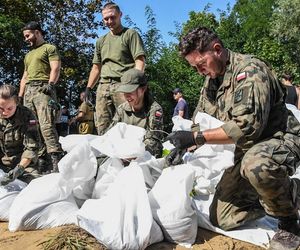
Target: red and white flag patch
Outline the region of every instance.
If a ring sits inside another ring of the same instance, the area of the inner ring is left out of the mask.
[[[155,117],[159,117],[158,118],[162,116],[162,112],[158,111],[155,112]]]
[[[38,123],[38,121],[36,120],[29,120],[29,125],[37,125]]]
[[[243,73],[238,74],[236,78],[237,81],[240,81],[247,78],[247,73],[245,72],[241,72]]]

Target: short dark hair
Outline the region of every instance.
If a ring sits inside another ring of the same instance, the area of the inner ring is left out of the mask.
[[[293,76],[292,75],[288,73],[284,73],[282,76],[282,78],[288,81],[293,81]]]
[[[201,53],[205,52],[211,49],[211,45],[213,41],[215,41],[219,43],[224,47],[222,42],[219,38],[216,33],[209,29],[205,27],[199,27],[197,28],[192,30],[184,36],[182,38],[179,44],[179,48],[180,54],[184,57],[191,52],[195,50],[199,51]]]
[[[4,84],[0,86],[0,98],[6,100],[11,99],[9,98],[13,98],[17,103],[18,101],[18,94],[17,89],[13,86],[8,84]]]
[[[44,35],[47,33],[41,28],[41,26],[38,22],[34,21],[29,21],[31,22],[26,23],[22,30],[22,31],[27,30],[37,30],[41,32],[43,36]]]
[[[121,12],[121,11],[118,5],[113,2],[109,2],[107,3],[101,8],[101,12],[105,9],[115,9],[118,11],[116,12]]]

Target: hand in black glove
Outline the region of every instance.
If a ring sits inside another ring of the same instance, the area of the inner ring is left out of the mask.
[[[21,105],[23,105],[23,97],[22,96],[18,96],[18,103]]]
[[[43,86],[42,91],[43,93],[52,97],[54,94],[54,84],[53,82],[49,82],[47,85]]]
[[[18,164],[15,168],[9,171],[2,179],[0,184],[2,185],[6,185],[11,182],[13,181],[23,174],[25,170],[22,166]]]
[[[89,104],[92,104],[92,100],[91,89],[90,87],[87,87],[85,91],[85,100],[84,101]]]
[[[170,153],[165,157],[165,161],[167,166],[178,165],[183,163],[183,159],[182,158],[186,151],[187,150],[180,150],[176,148],[172,149]]]
[[[196,145],[196,141],[195,143],[193,132],[189,131],[175,131],[177,132],[173,132],[166,137],[166,140],[169,140],[177,149],[181,150],[186,149],[192,146]]]

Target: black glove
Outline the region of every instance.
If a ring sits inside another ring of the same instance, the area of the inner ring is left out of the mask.
[[[47,85],[43,86],[42,90],[42,94],[43,93],[52,97],[54,94],[54,87],[55,87],[53,82],[49,82]]]
[[[175,131],[177,132],[173,132],[166,137],[166,140],[169,140],[177,149],[181,150],[186,149],[192,146],[196,145],[196,141],[195,143],[193,132],[189,131]]]
[[[18,103],[21,105],[23,105],[23,97],[22,96],[18,96]]]
[[[25,170],[22,166],[18,164],[15,168],[9,171],[2,179],[0,184],[2,185],[6,185],[11,182],[13,181],[23,174]]]
[[[85,91],[85,100],[84,101],[89,104],[93,103],[92,102],[91,88],[89,87],[87,87]]]
[[[165,157],[165,161],[167,166],[178,165],[183,163],[183,159],[182,158],[186,151],[187,150],[180,150],[176,148],[172,149],[170,153]]]

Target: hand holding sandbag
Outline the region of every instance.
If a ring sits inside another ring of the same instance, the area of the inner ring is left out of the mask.
[[[176,148],[175,148],[173,149],[172,149],[170,153],[165,157],[165,161],[167,166],[173,166],[178,165],[183,163],[183,159],[182,158],[186,151],[187,150],[180,150]]]
[[[22,166],[18,164],[16,167],[8,172],[1,181],[0,185],[6,185],[11,182],[13,181],[23,174],[25,170]]]
[[[177,149],[181,150],[186,149],[192,146],[196,145],[196,141],[195,143],[193,132],[189,131],[175,131],[177,132],[173,132],[166,137],[166,140],[169,140]]]

